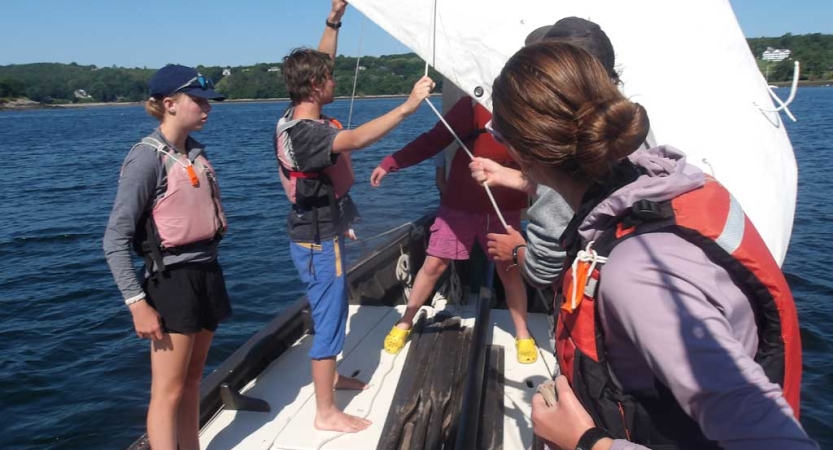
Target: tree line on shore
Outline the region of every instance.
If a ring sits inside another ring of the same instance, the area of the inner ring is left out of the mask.
[[[31,100],[47,104],[95,102],[137,102],[147,99],[148,82],[156,69],[141,68],[99,67],[89,65],[50,63],[0,66],[0,99],[27,97]],[[231,99],[287,98],[288,94],[281,73],[281,63],[262,63],[257,65],[237,67],[197,66],[198,71],[214,80],[217,89]],[[356,90],[357,96],[408,94],[415,81],[424,74],[424,63],[415,53],[374,57],[367,56],[360,59]],[[348,96],[352,94],[354,76],[356,71],[356,58],[340,55],[335,59],[334,74],[337,96]],[[433,69],[428,72],[435,80],[441,80],[441,76]]]
[[[26,97],[37,102],[48,104],[95,102],[142,101],[147,97],[147,84],[155,69],[142,68],[100,67],[88,65],[52,63],[27,64],[0,66],[0,100]],[[833,80],[833,35],[815,33],[803,35],[786,34],[780,37],[748,38],[750,49],[770,82],[791,81],[793,74],[793,60],[801,61],[801,79],[810,81]],[[414,53],[374,57],[368,56],[360,58],[356,90],[356,96],[408,94],[415,80],[423,74],[424,62]],[[286,98],[287,93],[280,70],[281,63],[262,63],[257,65],[236,67],[198,66],[198,70],[215,81],[217,89],[232,99]],[[357,58],[341,55],[335,59],[334,74],[337,96],[349,96],[352,92]],[[761,62],[761,55],[768,47],[791,50],[791,58],[780,62]],[[441,77],[432,69],[428,74],[440,83]]]

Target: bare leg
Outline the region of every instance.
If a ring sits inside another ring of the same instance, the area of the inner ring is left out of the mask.
[[[370,421],[354,416],[346,414],[336,407],[334,401],[334,387],[336,379],[336,362],[334,357],[318,360],[312,360],[312,374],[315,390],[317,412],[314,424],[317,429],[321,430],[336,431],[354,433],[365,429],[371,425]]]
[[[151,397],[147,420],[147,429],[150,446],[155,450],[177,450],[177,415],[185,384],[185,379],[195,337],[191,335],[179,334],[164,334],[163,340],[151,342],[151,362],[152,374]]]
[[[407,330],[413,326],[413,321],[420,308],[427,300],[432,293],[438,280],[450,264],[451,260],[428,255],[425,260],[416,277],[412,288],[410,294],[404,315],[397,325],[397,327]]]
[[[508,262],[502,262],[496,261],[495,264],[498,274],[504,286],[508,308],[515,327],[515,336],[520,339],[529,338],[527,323],[527,296],[526,289],[519,271],[516,266],[508,271],[505,269],[511,264]]]
[[[199,450],[199,407],[200,395],[199,390],[207,356],[214,333],[207,330],[203,330],[196,334],[185,380],[185,385],[178,411],[178,436],[179,450]]]

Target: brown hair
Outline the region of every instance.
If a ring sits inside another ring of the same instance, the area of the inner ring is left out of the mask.
[[[282,74],[292,103],[296,104],[309,98],[312,94],[315,88],[323,84],[332,74],[334,62],[327,53],[304,48],[294,50],[287,56],[283,60]]]
[[[628,101],[620,92],[601,63],[590,52],[569,43],[549,41],[537,43],[523,48],[510,58],[494,83],[492,96],[494,105],[493,122],[495,128],[522,159],[531,164],[543,164],[573,175],[585,176],[599,182],[610,175],[615,164],[638,148],[645,140],[649,127],[648,115],[641,105]]]
[[[163,102],[165,96],[152,96],[146,101],[145,105],[145,109],[146,113],[155,118],[162,123],[165,115],[165,110]],[[169,97],[174,100],[178,99],[184,93],[177,93]]]

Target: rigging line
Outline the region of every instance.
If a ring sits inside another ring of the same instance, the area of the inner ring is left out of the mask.
[[[355,68],[354,79],[351,96],[347,125],[347,130],[351,129],[351,124],[356,90],[360,64],[362,43],[363,43],[364,30],[364,26],[365,20],[363,19],[361,23],[361,28],[358,48],[356,66]]]
[[[447,122],[443,116],[430,101],[430,98],[425,98],[425,101],[452,135],[455,140],[471,159],[475,157]],[[498,217],[505,230],[508,229],[508,225],[498,206],[489,186],[485,184],[482,184]],[[431,35],[431,47],[432,54],[430,59],[435,61],[436,29],[436,22],[437,0],[434,0],[433,13],[431,21],[432,34]],[[424,76],[428,76],[429,66],[428,58],[426,59],[424,72]]]
[[[451,127],[442,115],[430,101],[427,97],[425,101],[452,135],[456,141],[471,159],[475,157]],[[508,225],[499,208],[489,186],[485,184],[482,184],[498,217],[505,230],[508,229]]]
[[[436,66],[436,42],[437,12],[437,8],[438,0],[434,0],[433,4],[433,8],[431,20],[431,64]],[[429,75],[428,74],[428,62],[426,59],[425,76]]]
[[[408,222],[388,230],[372,236],[367,238],[360,239],[353,241],[346,242],[344,246],[351,246],[355,245],[364,244],[369,241],[377,239],[388,235],[396,232],[406,227],[410,226],[412,230],[416,228],[413,222]]]

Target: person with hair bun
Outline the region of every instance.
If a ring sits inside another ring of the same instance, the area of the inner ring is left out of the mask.
[[[488,233],[487,252],[499,261],[513,261],[530,284],[540,289],[547,289],[560,275],[566,254],[557,242],[572,217],[573,212],[560,195],[545,185],[539,185],[514,168],[498,164],[486,158],[476,158],[469,165],[474,175],[489,172],[489,186],[500,186],[528,192],[534,199],[527,212],[529,221],[526,231],[526,240],[519,230],[511,229],[504,233]],[[525,40],[525,45],[546,41],[567,42],[589,51],[601,62],[612,82],[620,84],[619,75],[615,68],[614,48],[607,35],[597,23],[581,18],[572,16],[563,18],[551,25],[540,27],[529,34]]]
[[[136,335],[142,339],[150,339],[151,369],[151,394],[147,417],[147,432],[150,445],[154,450],[198,449],[200,385],[208,352],[218,324],[232,313],[222,271],[217,260],[219,241],[228,229],[215,172],[205,153],[205,146],[190,136],[192,132],[203,130],[211,110],[210,100],[222,101],[225,97],[214,90],[212,81],[189,67],[170,64],[157,71],[149,81],[150,97],[145,106],[147,113],[159,121],[159,127],[132,147],[122,164],[117,193],[103,240],[105,256],[125,302],[132,315]],[[131,248],[145,260],[144,277],[140,283],[134,269]]]
[[[687,161],[683,153],[667,145],[637,152],[650,130],[646,109],[624,97],[597,58],[582,48],[563,42],[541,42],[522,48],[508,61],[494,83],[491,134],[506,145],[526,176],[557,191],[576,214],[559,240],[568,254],[554,304],[558,320],[554,337],[561,374],[554,383],[558,401],[549,405],[539,393],[533,399],[532,421],[535,433],[555,448],[588,450],[657,448],[711,449],[817,449],[798,423],[801,368],[800,338],[795,305],[785,278],[749,219],[724,187]],[[489,171],[473,174],[478,181],[489,182]]]

